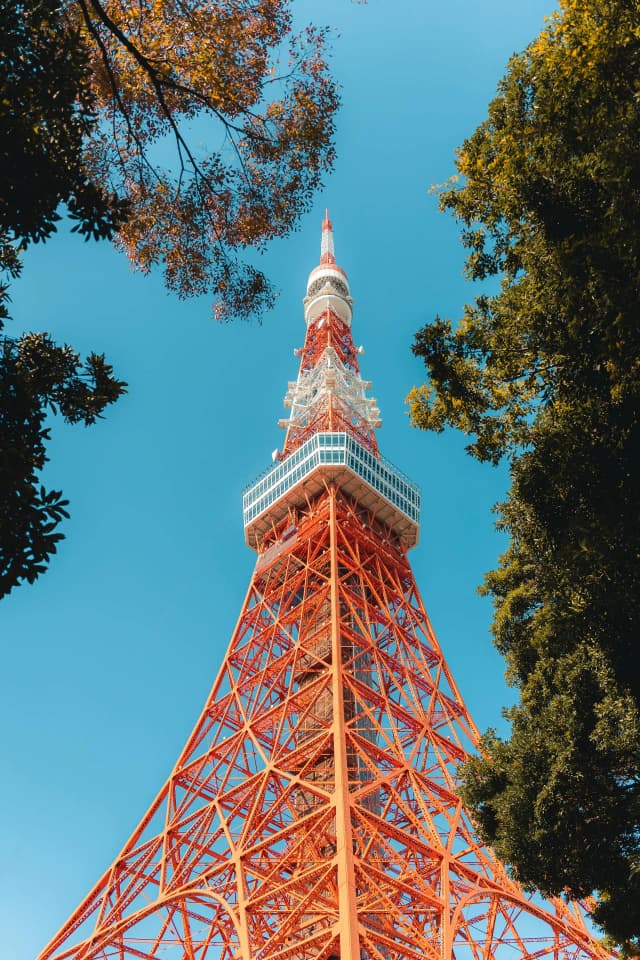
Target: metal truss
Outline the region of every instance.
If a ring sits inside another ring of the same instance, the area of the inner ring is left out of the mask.
[[[285,406],[291,408],[290,417],[279,421],[280,426],[288,430],[281,457],[288,456],[316,432],[347,430],[369,450],[379,455],[374,429],[381,425],[380,414],[375,399],[366,397],[366,392],[371,386],[370,382],[362,379],[349,325],[329,308],[308,326],[301,358],[298,380],[290,383],[285,398]]]
[[[604,960],[608,955],[590,934],[577,907],[527,894],[512,880],[490,850],[478,843],[457,793],[456,768],[477,742],[477,733],[438,646],[405,555],[390,530],[340,490],[329,484],[305,509],[293,511],[265,541],[226,658],[194,730],[164,787],[117,859],[40,956],[40,960],[346,960],[521,960]]]

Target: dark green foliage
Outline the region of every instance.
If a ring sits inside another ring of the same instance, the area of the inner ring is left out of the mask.
[[[522,880],[552,894],[568,888],[575,898],[600,892],[595,917],[613,939],[632,948],[640,929],[640,875],[638,870],[640,807],[639,775],[640,765],[640,659],[636,651],[640,613],[640,503],[637,460],[640,437],[637,395],[603,413],[607,406],[587,403],[562,415],[541,417],[532,447],[513,463],[511,495],[502,507],[500,523],[512,539],[499,569],[487,576],[485,590],[493,596],[496,612],[493,628],[496,645],[507,660],[509,680],[521,689],[521,702],[506,713],[512,724],[511,738],[503,743],[492,737],[486,744],[488,760],[471,761],[466,770],[465,795],[486,837]]]
[[[110,0],[16,0],[0,6],[0,275],[16,278],[25,246],[51,237],[64,208],[86,240],[113,236],[143,272],[162,262],[168,287],[186,297],[211,290],[217,295],[215,311],[218,318],[247,317],[270,306],[276,294],[264,275],[236,255],[250,246],[262,250],[269,239],[290,232],[334,159],[333,132],[339,92],[328,71],[325,30],[308,29],[292,37],[290,0],[233,0],[133,3]],[[4,357],[0,390],[0,488],[6,497],[2,536],[4,593],[22,579],[31,580],[41,572],[60,535],[56,528],[64,512],[64,500],[41,491],[38,478],[48,434],[42,423],[47,408],[59,409],[67,421],[91,423],[124,389],[101,359],[91,356],[85,364],[89,385],[78,374],[80,359],[67,348],[59,348],[43,335],[18,339],[0,337]],[[216,137],[224,131],[222,147],[212,151],[191,140],[192,126],[206,121]],[[0,281],[0,329],[7,318],[8,284]],[[280,77],[277,69],[286,42],[291,59]],[[170,140],[176,149],[173,162],[163,163]]]
[[[560,12],[522,55],[514,57],[485,120],[457,156],[462,183],[443,192],[441,204],[463,222],[469,277],[503,276],[499,294],[479,297],[456,326],[441,319],[417,332],[414,350],[428,367],[429,383],[411,393],[413,421],[429,430],[453,424],[471,436],[469,451],[480,460],[510,459],[512,483],[507,501],[499,506],[499,526],[510,535],[510,547],[484,586],[495,602],[494,637],[521,700],[508,714],[513,730],[506,742],[487,736],[485,756],[466,765],[464,795],[484,835],[520,879],[549,893],[597,894],[596,919],[614,940],[632,951],[640,948],[640,347],[640,23],[636,6],[616,0],[563,0]]]
[[[18,277],[21,267],[19,254],[28,243],[45,240],[55,231],[61,203],[66,205],[75,226],[86,238],[109,238],[126,213],[126,206],[94,185],[85,172],[82,155],[84,138],[95,122],[86,53],[75,32],[65,26],[56,0],[2,4],[0,15],[0,273],[9,279]],[[22,581],[32,582],[42,573],[62,536],[58,525],[68,514],[62,492],[44,488],[39,475],[45,463],[49,429],[44,425],[49,412],[59,412],[67,422],[91,424],[124,390],[125,384],[115,379],[102,356],[92,355],[83,363],[71,347],[58,347],[47,334],[27,334],[17,339],[2,333],[8,316],[8,283],[0,283],[0,599]]]
[[[84,364],[71,348],[56,346],[46,334],[28,334],[18,340],[0,337],[0,599],[23,580],[32,583],[44,570],[63,535],[59,530],[60,521],[69,515],[65,509],[68,504],[59,490],[45,490],[38,475],[47,460],[46,452],[49,430],[45,423],[48,411],[59,412],[67,422],[92,424],[105,408],[123,393],[125,384],[113,378],[112,369],[101,356],[90,355]]]
[[[89,238],[109,238],[123,218],[126,207],[113,196],[109,196],[87,176],[83,159],[84,139],[96,121],[87,52],[76,31],[67,26],[58,0],[20,0],[2,4],[0,13],[0,234],[7,242],[42,241],[53,233],[59,218],[58,207],[64,202],[75,224],[74,228]]]

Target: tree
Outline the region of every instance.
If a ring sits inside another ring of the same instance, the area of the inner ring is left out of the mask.
[[[20,1],[3,5],[0,17],[0,55],[3,66],[0,89],[0,235],[4,260],[0,262],[0,269],[7,271],[16,258],[14,247],[45,240],[55,231],[61,203],[66,205],[77,229],[87,237],[110,237],[124,219],[126,205],[89,178],[84,161],[85,136],[96,127],[96,98],[92,91],[89,54],[82,42],[80,30],[63,23],[58,0]]]
[[[0,274],[0,332],[7,318],[8,280],[18,275],[23,248],[52,236],[65,206],[77,230],[89,240],[113,237],[142,271],[162,263],[168,286],[184,296],[212,291],[218,318],[246,317],[272,304],[275,294],[263,273],[239,259],[237,252],[292,230],[333,158],[333,117],[339,98],[326,66],[325,33],[311,28],[292,38],[289,0],[144,0],[135,4],[113,0],[21,0],[0,10],[0,51],[4,68],[0,83]],[[62,494],[42,487],[38,474],[46,460],[46,411],[60,412],[68,422],[92,423],[125,389],[103,357],[93,353],[84,363],[72,347],[56,345],[45,333],[13,337],[0,335],[0,494],[4,495],[0,519],[0,597],[24,579],[31,582],[42,572],[62,535],[57,528],[66,513]],[[288,64],[280,76],[276,70],[289,40]],[[205,139],[218,146],[195,146]]]
[[[329,77],[325,54],[325,31],[309,28],[300,36],[292,37],[289,0],[159,0],[130,3],[119,0],[64,0],[63,15],[80,32],[90,58],[93,91],[100,121],[86,141],[85,162],[93,182],[129,201],[129,215],[118,231],[118,242],[136,266],[145,272],[161,263],[168,287],[182,296],[214,292],[217,318],[247,317],[273,304],[274,291],[262,272],[238,258],[235,251],[255,247],[261,250],[269,239],[288,233],[308,206],[321,177],[333,162],[333,117],[338,105],[337,87]],[[281,56],[288,60],[279,74]]]
[[[548,894],[597,895],[593,916],[613,940],[632,951],[640,949],[640,659],[636,653],[640,621],[640,325],[638,318],[640,295],[640,23],[635,5],[618,0],[561,0],[560,9],[523,54],[513,57],[486,119],[459,151],[457,165],[462,180],[443,189],[440,205],[462,221],[469,278],[501,277],[498,293],[479,295],[457,324],[438,318],[417,333],[413,351],[424,360],[430,381],[410,394],[413,423],[428,430],[453,425],[470,435],[469,453],[489,463],[508,457],[512,481],[507,500],[498,507],[498,525],[510,535],[510,546],[482,588],[495,602],[494,639],[507,664],[507,679],[519,689],[519,703],[506,713],[512,728],[508,739],[486,734],[483,755],[465,766],[463,794],[484,837],[522,880]]]
[[[58,4],[53,0],[40,0],[36,3],[5,4],[2,10],[0,105],[0,272],[8,279],[17,277],[21,268],[19,253],[28,243],[45,240],[55,231],[60,203],[66,205],[78,231],[88,237],[109,238],[126,216],[126,204],[94,182],[86,171],[83,157],[86,133],[96,125],[95,98],[91,91],[89,57],[72,26],[61,28]],[[66,513],[67,502],[59,491],[47,490],[38,476],[45,463],[49,428],[44,425],[48,411],[60,412],[67,422],[91,424],[124,392],[125,384],[115,379],[104,357],[92,353],[84,363],[72,348],[58,346],[45,334],[27,334],[17,338],[2,333],[8,317],[8,283],[0,284],[0,598],[24,580],[32,583],[43,570],[63,536],[58,527]]]
[[[25,579],[30,584],[42,573],[63,535],[57,528],[63,518],[68,517],[67,504],[60,491],[46,489],[39,479],[39,473],[47,459],[45,446],[51,434],[45,423],[48,410],[59,411],[67,422],[93,424],[108,404],[115,401],[123,392],[125,385],[113,377],[112,369],[101,356],[90,355],[83,364],[72,348],[56,346],[46,334],[27,334],[17,340],[3,336],[0,344],[0,599]]]

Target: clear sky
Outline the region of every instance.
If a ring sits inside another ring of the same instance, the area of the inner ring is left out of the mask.
[[[13,289],[13,331],[44,330],[84,351],[105,352],[130,390],[101,423],[88,429],[55,423],[46,480],[69,496],[72,516],[58,555],[36,585],[22,587],[0,605],[4,658],[0,677],[1,785],[0,798],[0,958],[32,960],[116,855],[172,767],[205,698],[229,641],[252,571],[254,556],[243,544],[240,490],[264,468],[284,436],[277,426],[286,385],[298,372],[292,350],[303,343],[302,299],[308,272],[318,262],[322,211],[330,206],[338,261],[348,273],[355,302],[354,338],[366,348],[360,364],[382,411],[381,451],[423,487],[422,543],[410,555],[418,583],[460,689],[481,729],[501,725],[500,708],[512,698],[489,636],[490,604],[474,591],[505,545],[492,527],[491,507],[506,490],[507,471],[477,464],[464,454],[464,440],[455,434],[429,435],[410,429],[403,397],[421,378],[421,366],[409,352],[413,333],[436,314],[455,317],[474,293],[462,276],[463,253],[455,226],[427,190],[452,174],[454,150],[481,120],[509,57],[536,35],[553,0],[448,0],[371,0],[365,7],[342,0],[293,3],[299,18],[334,25],[334,68],[342,87],[343,105],[338,124],[336,169],[298,233],[271,246],[263,263],[282,291],[277,307],[262,323],[215,325],[207,299],[183,303],[163,290],[161,278],[137,276],[109,245],[86,244],[64,232],[27,256],[23,278]]]

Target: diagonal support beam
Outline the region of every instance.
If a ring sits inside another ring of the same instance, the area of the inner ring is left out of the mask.
[[[330,494],[331,605],[332,680],[333,692],[333,712],[336,820],[336,849],[338,884],[340,947],[340,960],[360,960],[360,945],[359,941],[351,814],[349,794],[347,752],[341,659],[340,607],[338,593],[338,567],[335,489],[331,489]]]

